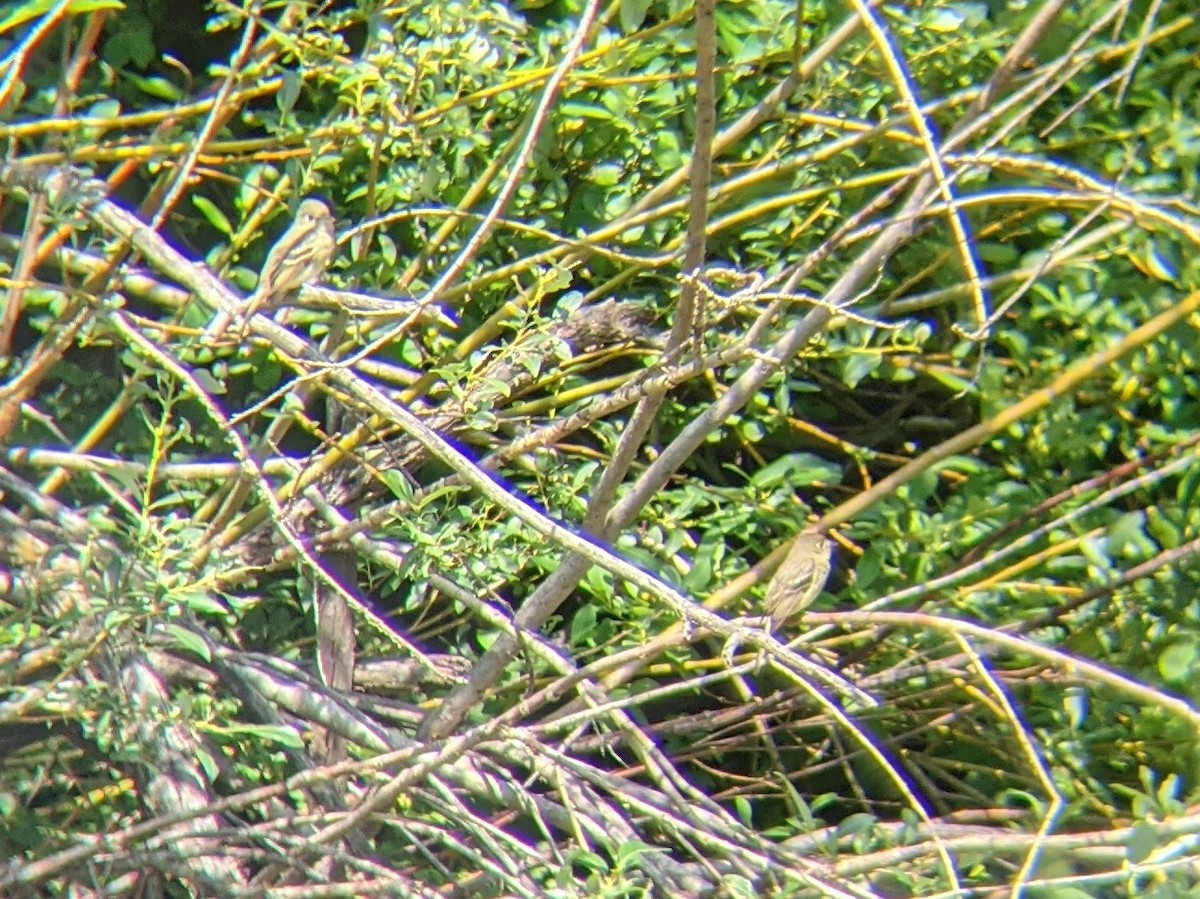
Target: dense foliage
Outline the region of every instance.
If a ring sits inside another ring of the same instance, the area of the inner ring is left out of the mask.
[[[320,895],[930,894],[1000,888],[1058,896],[1192,896],[1197,889],[1200,602],[1197,598],[1200,305],[1200,27],[1192,4],[994,0],[879,4],[776,0],[491,3],[179,4],[142,0],[24,0],[0,11],[0,287],[0,859],[0,894],[254,895],[292,886]],[[289,299],[290,314],[203,336],[219,305],[233,313],[305,195],[327,197],[340,219],[340,248],[324,278]],[[761,626],[763,590],[797,532],[831,532],[839,548],[830,584],[806,614],[771,636]]]

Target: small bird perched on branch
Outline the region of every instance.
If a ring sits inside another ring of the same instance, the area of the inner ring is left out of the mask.
[[[243,334],[249,326],[249,322],[258,309],[276,303],[305,284],[313,281],[322,275],[332,258],[336,248],[334,219],[329,206],[321,199],[310,197],[300,203],[294,221],[270,250],[263,265],[255,291],[248,297],[244,311]],[[226,313],[220,313],[204,333],[204,339],[211,340],[220,337],[229,324],[230,318]]]
[[[802,612],[819,596],[830,574],[833,548],[832,541],[821,534],[810,532],[800,535],[768,585],[765,602],[765,609],[770,616],[772,628],[777,629]]]

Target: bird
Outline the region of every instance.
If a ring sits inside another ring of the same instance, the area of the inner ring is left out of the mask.
[[[772,628],[779,628],[805,610],[820,594],[828,579],[831,569],[833,545],[831,540],[817,532],[805,532],[798,537],[768,586],[765,601],[765,610],[769,614]]]
[[[319,198],[309,196],[300,203],[293,223],[280,237],[269,252],[261,270],[255,291],[247,298],[242,329],[243,336],[258,308],[276,303],[305,284],[321,277],[332,258],[336,247],[334,219],[328,204]],[[203,334],[208,341],[220,337],[228,326],[231,317],[221,312]]]

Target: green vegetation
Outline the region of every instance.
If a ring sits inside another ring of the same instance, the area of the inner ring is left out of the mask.
[[[1190,896],[1199,894],[1200,578],[1200,382],[1200,89],[1195,5],[991,0],[874,5],[774,0],[483,3],[172,4],[149,0],[21,0],[0,13],[0,715],[0,895],[261,895],[292,886],[319,895],[881,895]],[[323,280],[214,341],[202,334],[220,307],[233,314],[304,196],[327,197],[339,219],[340,246]],[[775,640],[763,633],[761,600],[794,535],[815,526],[840,547],[826,591]]]

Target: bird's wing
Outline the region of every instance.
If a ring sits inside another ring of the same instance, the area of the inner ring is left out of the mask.
[[[273,292],[286,261],[290,268],[310,257],[313,251],[311,245],[298,247],[301,243],[306,241],[317,225],[311,221],[298,221],[282,236],[269,253],[261,271],[256,293],[264,297]]]

